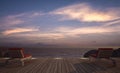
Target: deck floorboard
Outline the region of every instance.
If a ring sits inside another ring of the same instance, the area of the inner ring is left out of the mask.
[[[120,73],[120,59],[115,59],[117,60],[117,64],[118,66],[116,67],[112,67],[111,65],[113,64],[109,61],[105,60],[103,60],[95,62],[89,62],[89,60],[88,59],[74,58],[37,58],[39,59],[34,59],[29,62],[27,62],[26,61],[25,66],[20,66],[19,63],[10,63],[9,65],[1,66],[0,67],[0,73]]]

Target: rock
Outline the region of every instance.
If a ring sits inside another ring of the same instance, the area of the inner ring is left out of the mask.
[[[119,48],[115,50],[114,49],[112,56],[113,57],[120,57],[120,48]]]
[[[91,50],[87,52],[84,54],[84,57],[89,57],[90,54],[94,54],[98,51],[96,50]]]
[[[114,49],[112,56],[113,57],[120,57],[120,48],[119,48],[115,50]],[[98,51],[96,50],[91,50],[87,52],[84,54],[84,57],[89,57],[90,54],[94,54]]]

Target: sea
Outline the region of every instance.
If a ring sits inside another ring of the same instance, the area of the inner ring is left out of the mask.
[[[25,48],[25,53],[29,53],[30,54],[34,57],[83,57],[85,53],[86,53],[90,50],[96,49],[94,48]]]

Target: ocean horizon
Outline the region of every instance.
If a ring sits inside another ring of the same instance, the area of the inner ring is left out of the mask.
[[[26,54],[30,54],[34,57],[39,57],[37,58],[42,57],[84,57],[85,53],[86,53],[91,50],[95,50],[99,49],[95,47],[93,48],[68,48],[54,47],[46,47],[48,48],[44,47],[34,47],[36,48],[30,47],[32,48],[28,47],[30,48],[26,47],[23,47],[25,51]],[[110,48],[117,49],[117,47],[115,48],[116,47],[112,47]],[[10,47],[8,48],[13,48],[11,47]],[[21,48],[19,47],[18,47],[16,48]]]
[[[83,57],[84,55],[87,51],[95,49],[95,48],[25,48],[25,52],[28,53],[32,54],[33,57]],[[96,49],[97,49],[98,48],[96,48]]]

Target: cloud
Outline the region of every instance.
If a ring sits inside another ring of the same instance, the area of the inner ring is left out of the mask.
[[[120,29],[120,27],[116,26],[118,27],[108,27],[98,26],[84,27],[80,27],[74,28],[76,27],[72,27],[68,26],[70,27],[56,27],[55,29],[46,31],[40,31],[39,29],[35,28],[17,28],[9,30],[3,31],[2,34],[6,36],[7,35],[9,35],[13,37],[23,37],[36,38],[51,39],[57,40],[58,39],[65,39],[69,37],[69,38],[72,37],[70,38],[79,37],[82,35],[87,35],[85,34],[89,35],[87,34],[91,35],[95,34],[93,35],[98,34],[96,35],[101,34],[111,33],[120,32],[119,30],[115,30],[118,29]],[[28,32],[26,33],[25,33],[23,32]],[[27,33],[29,32],[31,33]]]
[[[22,17],[26,18],[30,18],[40,16],[45,15],[45,13],[41,12],[25,12],[27,13],[22,13],[14,15],[10,15],[6,17],[11,19],[15,18],[22,18]]]
[[[30,15],[28,16],[31,18],[40,16],[45,15],[45,13],[39,12],[35,12]]]
[[[29,32],[38,31],[38,29],[32,28],[14,28],[14,29],[3,31],[2,34],[5,35],[17,34],[18,33]]]
[[[49,39],[55,39],[53,40],[61,39],[65,38],[63,34],[59,33],[56,33],[52,32],[54,33],[48,32],[45,33],[39,32],[35,33],[29,34],[24,34],[20,36],[29,36],[31,38],[36,38]]]
[[[18,19],[6,19],[4,23],[2,24],[6,26],[11,26],[21,24],[25,22],[24,20]]]
[[[96,9],[89,5],[90,4],[84,3],[80,3],[82,4],[76,4],[60,8],[55,10],[49,13],[55,15],[60,15],[63,17],[59,19],[62,20],[76,20],[84,22],[103,22],[112,20],[117,17],[118,17],[119,13],[117,11],[120,11],[120,9],[118,10],[119,9],[114,9],[114,12],[113,9],[107,9],[103,11],[99,10],[96,8]],[[115,12],[116,11],[116,14]]]
[[[120,24],[120,18],[119,18],[116,20],[114,20],[106,23],[102,26],[107,26],[116,25]]]
[[[106,40],[106,43],[110,42],[110,44],[112,40],[112,43],[119,39],[119,34],[120,30],[116,30],[116,29],[120,29],[120,27],[106,27],[104,28],[103,26],[99,26],[83,27],[74,27],[68,26],[70,27],[57,27],[54,29],[46,31],[43,31],[36,28],[17,28],[9,30],[7,30],[3,32],[2,31],[3,37],[4,38],[12,38],[12,39],[16,40],[17,39],[21,41],[19,42],[25,43],[23,42],[34,43],[40,42],[49,43],[53,43],[64,44],[62,43],[70,44],[70,43],[75,45],[76,43],[76,45],[81,43],[82,45],[83,43],[89,45],[91,44],[91,41],[97,41],[97,42],[99,45],[102,41]],[[118,34],[115,33],[118,32]],[[12,41],[11,39],[9,40]],[[23,40],[20,40],[21,39]]]
[[[96,26],[92,27],[81,27],[77,28],[69,27],[60,27],[56,29],[55,30],[55,31],[65,35],[68,36],[76,36],[86,34],[101,34],[105,33],[114,32],[114,30],[109,28],[104,28]]]
[[[0,27],[4,27],[2,26],[8,27],[17,25],[21,25],[22,24],[23,25],[27,23],[28,22],[30,22],[30,20],[36,17],[39,17],[45,14],[41,12],[29,12],[27,13],[23,13],[11,15],[6,16],[2,18],[1,19],[0,23]]]
[[[17,18],[7,17],[5,17],[1,19],[0,24],[0,28],[4,27],[5,28],[18,25],[23,24],[27,21]]]
[[[27,28],[17,28],[6,30],[2,32],[2,35],[5,37],[9,35],[9,37],[15,37],[26,38],[27,36],[27,40],[29,37],[29,39],[33,38],[31,39],[37,38],[50,39],[54,39],[55,40],[65,38],[65,36],[64,35],[60,33],[56,33],[55,31],[42,31],[41,29],[41,32],[39,28],[35,28],[29,27],[30,28],[25,27]]]
[[[64,38],[64,35],[63,35],[59,33],[45,33],[37,35],[44,38],[53,39],[60,39]]]

